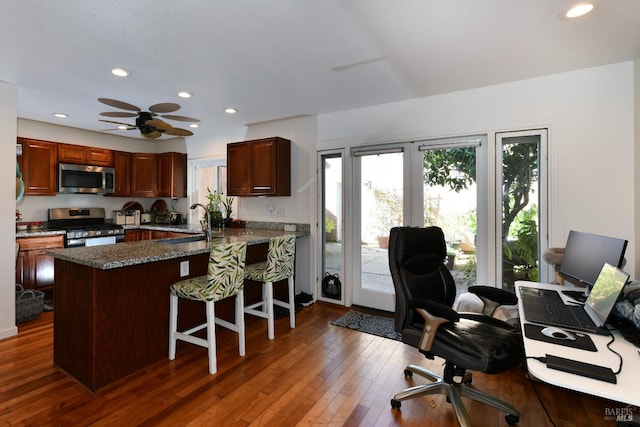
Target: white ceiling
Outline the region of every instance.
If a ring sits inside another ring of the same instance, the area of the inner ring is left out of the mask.
[[[146,109],[155,103],[176,102],[183,107],[173,114],[200,118],[201,126],[192,138],[208,138],[243,125],[302,115],[312,115],[444,93],[640,58],[640,0],[599,0],[594,13],[574,21],[558,20],[560,12],[574,2],[567,0],[196,0],[96,0],[1,0],[0,33],[0,80],[18,85],[18,116],[23,118],[98,131],[112,127],[98,121],[102,111],[118,111],[96,101],[100,97],[117,99]],[[133,74],[127,79],[113,77],[109,70],[119,65]],[[183,89],[196,95],[187,101],[176,96]],[[223,108],[230,106],[240,109],[236,115],[225,115]],[[139,137],[139,131],[115,131],[122,135]],[[65,112],[70,116],[63,120],[53,117],[54,112]],[[176,127],[186,127],[187,123],[168,121]],[[133,124],[134,119],[113,119]]]

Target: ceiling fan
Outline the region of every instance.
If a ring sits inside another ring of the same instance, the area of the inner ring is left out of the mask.
[[[158,118],[187,122],[198,123],[200,120],[194,118],[176,115],[164,114],[176,111],[181,108],[179,104],[173,103],[160,103],[150,106],[147,111],[142,111],[139,107],[122,101],[106,98],[98,98],[98,101],[109,106],[128,111],[118,111],[104,112],[100,113],[101,116],[110,117],[136,117],[135,124],[132,124],[109,120],[99,119],[103,122],[121,125],[116,129],[107,129],[107,131],[116,130],[130,130],[139,129],[142,135],[147,138],[152,139],[158,138],[163,135],[180,136],[190,136],[194,133],[185,129],[173,127],[172,125]]]

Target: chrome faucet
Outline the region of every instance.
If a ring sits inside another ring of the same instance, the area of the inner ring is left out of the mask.
[[[205,210],[207,217],[207,230],[204,230],[206,235],[206,239],[209,243],[211,241],[212,237],[211,222],[211,218],[209,210],[203,205],[199,203],[196,203],[190,206],[192,210],[199,206]]]

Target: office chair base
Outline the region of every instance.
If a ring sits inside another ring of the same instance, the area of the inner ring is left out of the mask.
[[[462,397],[468,398],[488,405],[506,413],[505,419],[510,426],[519,423],[519,411],[508,403],[475,389],[468,385],[464,384],[449,384],[442,381],[438,381],[433,383],[415,386],[398,393],[391,400],[391,407],[398,410],[401,406],[401,401],[422,396],[433,394],[445,394],[453,407],[459,423],[463,427],[471,426],[471,421],[462,401]]]
[[[411,364],[406,367],[404,371],[405,378],[411,377],[415,374],[419,375],[434,382],[442,381],[442,377],[439,375],[429,370],[418,365]],[[461,382],[465,384],[472,384],[472,372],[465,372],[462,378]]]

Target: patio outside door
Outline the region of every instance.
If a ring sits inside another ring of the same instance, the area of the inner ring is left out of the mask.
[[[403,225],[405,213],[404,192],[405,168],[405,153],[402,147],[354,152],[354,190],[356,194],[354,206],[354,220],[353,304],[389,311],[395,311],[395,294],[388,264],[388,252],[389,232],[392,227]]]

